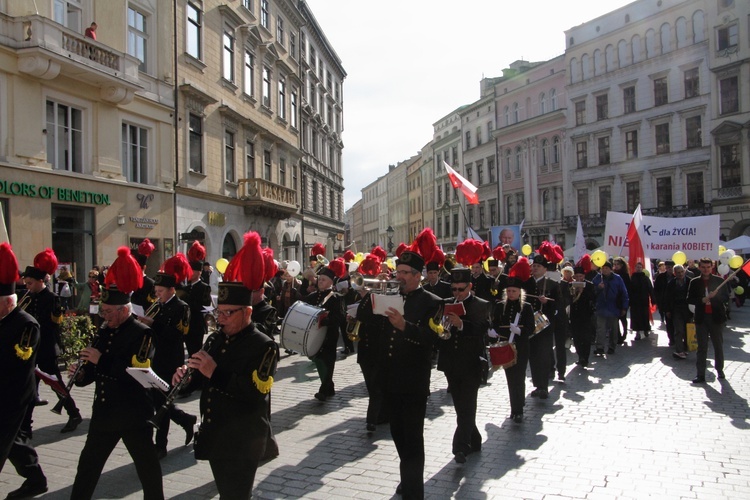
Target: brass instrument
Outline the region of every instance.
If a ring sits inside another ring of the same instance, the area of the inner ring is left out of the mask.
[[[386,294],[395,294],[399,292],[400,283],[396,280],[388,280],[372,278],[365,278],[361,273],[352,273],[351,278],[352,287],[356,290],[364,289],[373,293]]]
[[[149,318],[154,318],[158,313],[160,311],[161,305],[160,301],[156,300],[158,301],[153,302],[149,308],[145,311],[144,316],[144,317]]]
[[[76,369],[69,379],[65,387],[65,392],[55,405],[50,411],[56,414],[60,415],[67,400],[70,396],[70,392],[78,377],[82,369],[88,362],[79,357],[76,363]],[[95,347],[99,338],[98,334],[95,332],[87,346],[88,348]],[[107,323],[105,320],[100,327],[100,330],[107,328]]]
[[[149,330],[147,334],[143,338],[141,344],[137,353],[133,356],[131,364],[132,366],[142,368],[149,368],[151,365],[151,361],[149,358],[149,354],[151,349],[153,338],[152,332]]]
[[[18,300],[17,305],[16,307],[21,310],[25,311],[31,302],[31,292],[28,288],[22,298]]]
[[[317,276],[321,270],[329,265],[329,260],[327,259],[322,255],[317,255],[316,258],[317,263],[316,264],[314,270],[314,271]]]
[[[347,319],[346,329],[346,333],[349,340],[353,342],[358,342],[360,339],[359,334],[359,330],[361,322],[355,318],[351,319]]]

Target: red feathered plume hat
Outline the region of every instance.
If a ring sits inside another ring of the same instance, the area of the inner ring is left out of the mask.
[[[33,266],[27,266],[22,276],[44,281],[46,275],[53,275],[57,269],[58,260],[54,252],[51,248],[47,248],[35,256],[33,262]]]
[[[409,247],[404,243],[403,242],[399,244],[395,251],[395,254],[397,258],[400,258],[401,254]]]
[[[206,258],[206,248],[198,241],[194,241],[188,251],[187,256],[190,266],[193,271],[198,271],[202,270],[203,264]]]
[[[190,278],[192,274],[192,270],[186,256],[181,252],[163,262],[161,270],[157,274],[154,280],[155,285],[169,288],[174,287],[178,284]]]
[[[381,259],[379,259],[377,255],[370,253],[363,259],[358,268],[358,272],[365,276],[370,276],[374,277],[380,274],[381,266]]]
[[[311,261],[316,260],[317,255],[324,255],[325,253],[325,246],[321,243],[315,243],[312,248],[311,250],[310,259]]]
[[[587,274],[592,270],[592,265],[591,258],[589,254],[584,254],[575,266],[574,269],[574,273],[579,274]]]
[[[492,251],[492,259],[488,265],[491,266],[498,266],[500,261],[501,262],[506,260],[507,256],[502,244],[498,244]]]
[[[156,249],[155,245],[147,238],[144,238],[139,244],[137,248],[137,253],[134,253],[134,256],[141,267],[145,266],[148,258]]]
[[[526,257],[520,257],[510,270],[508,274],[509,278],[508,277],[507,287],[523,288],[523,283],[529,279],[531,275],[530,263]]]
[[[16,283],[19,278],[19,265],[16,257],[9,243],[2,243],[0,246],[0,297],[15,295],[15,289]]]
[[[319,273],[320,276],[326,276],[335,282],[339,279],[341,279],[347,276],[347,268],[346,264],[342,258],[337,258],[330,262],[328,266],[323,268]]]
[[[105,304],[116,305],[123,305],[129,303],[131,293],[139,289],[143,286],[143,275],[141,266],[126,246],[120,246],[117,251],[117,257],[110,267],[105,277],[104,288],[101,293],[101,302]]]
[[[563,250],[559,245],[553,244],[545,240],[541,244],[537,250],[537,254],[534,258],[533,263],[546,266],[549,264],[558,264],[564,257]]]
[[[457,245],[455,254],[456,262],[465,266],[466,267],[471,267],[472,265],[482,261],[483,256],[485,252],[485,248],[482,242],[472,239],[467,239]]]
[[[378,258],[378,259],[381,263],[386,261],[387,259],[387,254],[385,250],[381,247],[377,246],[371,250],[370,255],[373,255]]]
[[[243,246],[232,259],[224,273],[224,281],[219,283],[218,296],[218,304],[224,304],[248,306],[252,305],[252,292],[263,287],[265,272],[265,265],[261,247],[261,236],[256,232],[249,232],[244,235],[244,242]]]
[[[264,262],[264,281],[267,282],[274,278],[278,271],[278,265],[274,259],[274,253],[273,248],[267,247],[262,249],[262,253]]]
[[[440,270],[443,266],[445,262],[445,255],[440,248],[436,248],[430,260],[426,264],[426,271],[433,271]]]
[[[419,234],[410,247],[402,252],[398,260],[397,265],[406,265],[420,272],[424,269],[425,262],[431,260],[437,245],[437,240],[431,228],[425,228]]]
[[[347,250],[343,255],[343,260],[347,263],[352,261],[355,259],[355,255],[351,250]]]

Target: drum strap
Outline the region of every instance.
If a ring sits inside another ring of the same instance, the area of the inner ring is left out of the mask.
[[[323,300],[320,304],[319,307],[323,307],[325,304],[333,295],[335,293],[332,289],[329,293]]]

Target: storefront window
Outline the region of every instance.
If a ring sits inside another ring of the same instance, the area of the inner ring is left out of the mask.
[[[83,208],[66,205],[52,205],[52,247],[60,262],[69,262],[73,264],[71,271],[78,282],[85,282],[89,270],[95,265],[108,265],[110,262],[95,262],[94,213],[94,208]]]

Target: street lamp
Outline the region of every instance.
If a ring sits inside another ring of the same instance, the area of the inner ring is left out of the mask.
[[[386,230],[386,231],[388,239],[388,248],[389,254],[392,254],[394,245],[392,239],[395,231],[390,224]]]

